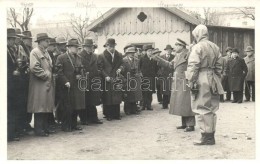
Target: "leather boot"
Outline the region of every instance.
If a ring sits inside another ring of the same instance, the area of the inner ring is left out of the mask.
[[[202,145],[214,145],[215,143],[214,132],[212,133],[201,133],[202,137],[200,141],[198,142],[194,142],[194,145],[199,145],[197,146]]]

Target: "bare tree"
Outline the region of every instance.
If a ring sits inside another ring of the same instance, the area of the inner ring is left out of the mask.
[[[221,24],[220,20],[221,21],[219,16],[216,10],[214,10],[211,8],[203,8],[204,17],[205,17],[202,23],[206,25],[219,25]]]
[[[15,28],[16,28],[18,24],[22,30],[22,31],[29,30],[29,26],[28,28],[34,9],[31,7],[28,6],[30,5],[24,5],[23,10],[22,8],[22,13],[16,12],[18,11],[14,8],[9,8],[8,12],[8,16],[7,20],[10,25]]]
[[[255,8],[253,7],[243,7],[241,8],[236,8],[237,10],[241,12],[244,16],[245,17],[249,18],[253,20],[255,20],[255,12],[254,14]]]
[[[86,13],[84,16],[80,15],[81,16],[75,16],[73,13],[71,16],[70,24],[71,24],[73,31],[76,35],[77,36],[80,43],[83,43],[84,42],[84,38],[86,38],[88,34],[87,27],[89,23],[89,18],[87,12]]]

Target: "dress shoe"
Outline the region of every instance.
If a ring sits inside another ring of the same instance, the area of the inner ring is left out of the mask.
[[[160,101],[159,104],[162,104],[164,102]]]
[[[166,107],[162,107],[162,109],[168,109],[168,106],[164,106]]]
[[[145,107],[142,107],[141,110],[145,110]]]
[[[71,128],[62,128],[62,131],[67,132],[72,132]]]
[[[240,100],[236,102],[240,104],[241,102],[242,104],[242,100]]]
[[[112,121],[112,118],[108,117],[107,118],[106,117],[107,121]]]
[[[83,129],[80,127],[75,127],[71,129],[76,130],[82,131],[81,130]]]
[[[34,135],[38,136],[43,137],[48,137],[50,135],[48,133],[42,132],[41,133],[37,133]]]
[[[249,102],[251,100],[246,99],[248,100],[245,100],[245,102]]]
[[[237,103],[237,100],[233,100],[232,103]]]
[[[187,127],[185,126],[177,126],[176,129],[185,129]]]
[[[195,130],[194,126],[189,126],[185,128],[184,132],[190,132]]]
[[[98,124],[102,124],[104,123],[100,120],[98,119],[93,121],[90,123]]]
[[[147,108],[147,110],[151,110],[152,112],[153,108]]]
[[[230,99],[225,99],[225,101],[230,101]]]
[[[88,122],[86,121],[82,122],[81,121],[81,125],[88,125]]]
[[[115,120],[121,120],[121,116],[117,117],[116,116]]]
[[[46,130],[45,133],[50,134],[56,133],[56,131],[54,130],[48,129],[50,130]]]

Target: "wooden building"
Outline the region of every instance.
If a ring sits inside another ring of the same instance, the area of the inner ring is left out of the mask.
[[[174,46],[177,38],[180,38],[190,44],[192,41],[192,30],[201,22],[192,16],[176,8],[112,8],[107,12],[89,25],[87,30],[95,32],[98,34],[98,51],[101,52],[105,49],[103,46],[107,38],[115,38],[117,45],[116,49],[122,52],[125,45],[130,43],[136,45],[137,47],[141,47],[145,44],[150,44],[162,51],[168,43]],[[219,45],[223,51],[227,45],[234,46],[244,49],[248,44],[254,46],[254,29],[240,29],[224,27],[210,26],[209,29],[209,39]]]

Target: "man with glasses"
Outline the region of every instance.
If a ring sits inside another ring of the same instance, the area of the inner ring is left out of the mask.
[[[47,33],[38,33],[36,41],[39,45],[31,51],[30,56],[30,79],[29,88],[28,105],[28,109],[27,107],[29,113],[34,113],[34,128],[36,136],[41,136],[45,137],[50,135],[51,131],[49,131],[48,120],[49,113],[52,113],[54,108],[54,84],[52,72],[53,63],[47,51],[47,47],[49,46],[49,41],[50,37],[48,37]]]

